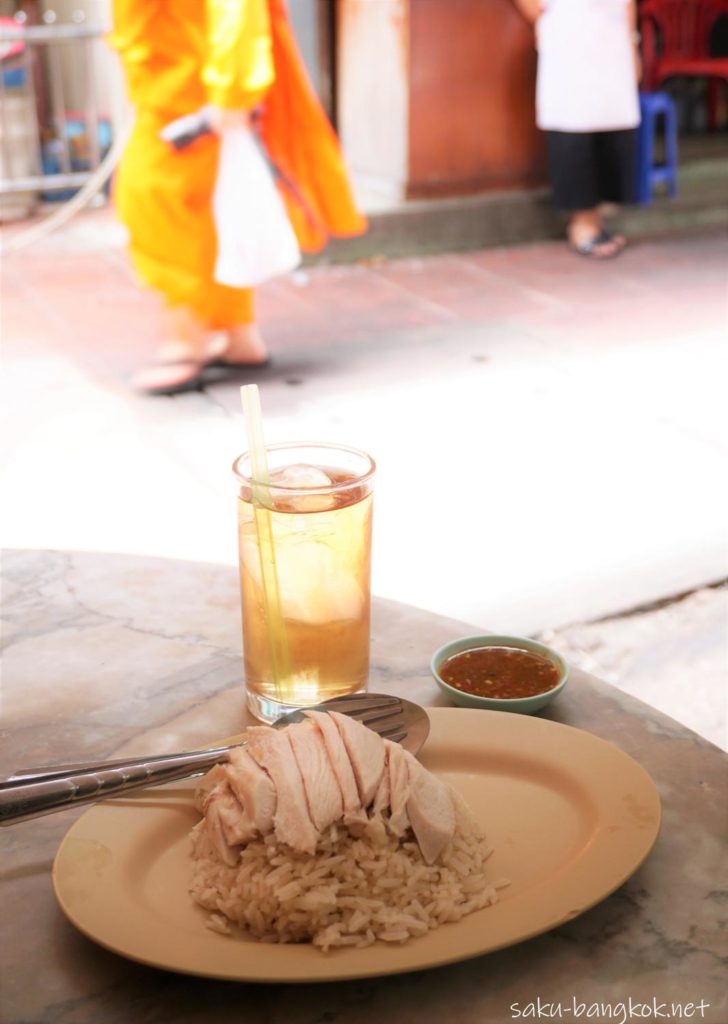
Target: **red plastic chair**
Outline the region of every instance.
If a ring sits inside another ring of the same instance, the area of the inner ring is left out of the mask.
[[[680,76],[708,78],[708,118],[711,131],[717,128],[720,81],[728,82],[728,57],[713,58],[709,54],[710,33],[719,17],[728,14],[728,0],[644,0],[639,7],[640,26],[642,38],[643,72],[642,87],[646,91],[658,90],[667,79]]]

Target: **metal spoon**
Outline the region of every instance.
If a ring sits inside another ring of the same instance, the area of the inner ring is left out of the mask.
[[[72,807],[122,795],[133,789],[156,785],[204,773],[216,764],[226,762],[231,748],[246,745],[243,739],[239,744],[176,754],[93,763],[51,766],[19,770],[0,783],[0,826],[6,826]],[[431,724],[423,708],[413,703],[395,696],[378,694],[359,694],[331,699],[311,709],[322,711],[335,710],[352,717],[371,728],[381,736],[401,744],[414,755],[418,752],[428,735]],[[302,709],[288,713],[273,726],[279,728],[304,720]]]

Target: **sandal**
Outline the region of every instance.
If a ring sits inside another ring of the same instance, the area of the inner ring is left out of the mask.
[[[259,363],[230,361],[220,357],[208,363],[205,368],[204,381],[206,385],[218,385],[228,383],[237,383],[241,384],[267,378],[266,374],[272,363],[271,358]]]
[[[152,396],[171,396],[188,392],[201,390],[204,383],[204,374],[206,369],[213,364],[207,360],[199,360],[189,356],[184,356],[172,359],[162,359],[150,364],[138,373],[134,379],[133,387],[140,394]],[[145,384],[142,379],[146,376],[178,370],[174,379],[166,383],[153,384]]]
[[[602,230],[599,234],[590,239],[578,244],[570,243],[572,250],[581,256],[598,261],[612,259],[619,255],[624,249],[627,241],[621,236],[615,236],[606,230]],[[614,245],[612,252],[599,252],[599,247]]]

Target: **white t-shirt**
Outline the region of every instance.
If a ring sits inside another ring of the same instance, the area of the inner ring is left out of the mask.
[[[545,10],[537,24],[537,37],[539,54],[537,82],[537,125],[544,130],[583,132],[629,129],[640,124],[638,86],[635,78],[634,53],[628,18],[628,0],[546,0]]]

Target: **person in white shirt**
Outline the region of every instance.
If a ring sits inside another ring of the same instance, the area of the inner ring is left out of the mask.
[[[536,103],[536,123],[547,135],[550,177],[555,205],[569,215],[567,234],[574,251],[594,259],[612,258],[624,248],[625,238],[605,231],[600,210],[601,204],[634,201],[636,138],[640,118],[638,87],[640,72],[636,0],[515,0],[520,10],[535,24],[538,52]]]

